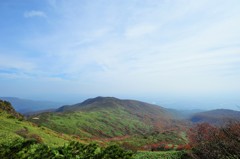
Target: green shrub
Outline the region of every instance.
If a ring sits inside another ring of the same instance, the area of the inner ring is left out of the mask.
[[[124,150],[124,149],[116,145],[109,146],[105,148],[101,148],[95,143],[87,144],[89,145],[78,143],[80,142],[70,142],[70,143],[60,147],[54,148],[47,146],[48,145],[38,143],[36,140],[21,140],[19,139],[7,144],[4,144],[0,145],[0,158],[3,159],[29,159],[27,158],[36,159],[42,158],[46,159],[50,158],[63,159],[69,159],[67,158],[74,159],[114,159],[118,158],[123,159],[128,159],[132,158],[133,154],[131,151]]]

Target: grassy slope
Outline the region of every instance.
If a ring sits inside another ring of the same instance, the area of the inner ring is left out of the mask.
[[[122,136],[132,134],[144,134],[149,132],[153,129],[151,125],[148,125],[143,122],[137,117],[132,115],[124,109],[119,107],[114,109],[110,108],[102,109],[89,112],[83,111],[79,111],[68,113],[46,113],[41,115],[38,120],[31,120],[37,123],[63,133],[73,134],[77,135],[81,137],[107,137]]]
[[[108,142],[130,145],[138,149],[142,149],[146,145],[163,142],[176,145],[186,143],[186,140],[182,136],[180,123],[171,119],[171,116],[163,108],[145,103],[136,101],[126,100],[121,100],[113,98],[94,98],[96,99],[91,99],[79,104],[69,107],[66,106],[59,109],[59,112],[47,113],[43,113],[36,116],[32,116],[29,120],[62,133],[72,134],[77,136],[83,140],[99,140],[105,143]],[[34,120],[33,117],[38,117],[38,120]]]
[[[125,138],[121,140],[115,141],[110,141],[114,143],[118,143],[121,145],[132,145],[132,147],[134,147],[138,149],[146,150],[150,150],[151,149],[151,145],[165,143],[165,144],[176,145],[186,144],[187,142],[187,141],[184,135],[183,137],[182,134],[184,132],[176,132],[172,131],[174,132],[162,133],[157,133],[157,132],[144,135],[134,135],[128,138]]]
[[[81,103],[75,105],[69,106],[64,106],[58,109],[57,112],[49,113],[43,113],[37,116],[40,120],[33,120],[34,116],[29,119],[38,124],[43,125],[57,131],[64,133],[73,134],[77,135],[81,137],[113,137],[129,135],[136,134],[146,134],[150,132],[155,131],[165,130],[173,127],[178,128],[179,122],[172,117],[170,113],[163,108],[158,106],[142,102],[130,100],[121,100],[116,98],[110,97],[96,97],[98,98],[89,99]]]
[[[62,145],[70,140],[73,140],[70,136],[66,135],[61,135],[47,128],[43,127],[39,127],[32,123],[26,121],[22,121],[16,118],[14,118],[10,115],[7,113],[3,111],[0,111],[0,143],[9,142],[13,140],[19,138],[23,138],[16,133],[16,132],[23,129],[27,129],[29,135],[34,134],[35,134],[41,137],[44,143],[45,143],[51,146],[57,146]]]

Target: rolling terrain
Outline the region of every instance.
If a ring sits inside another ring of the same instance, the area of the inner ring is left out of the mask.
[[[96,97],[75,105],[63,106],[58,109],[54,112],[43,113],[31,116],[29,120],[39,125],[47,127],[61,133],[71,134],[83,140],[84,139],[97,140],[113,142],[127,142],[138,147],[157,142],[164,141],[178,143],[185,142],[184,135],[182,131],[185,127],[185,123],[180,121],[172,116],[168,110],[162,107],[138,101],[130,100],[123,100],[112,97]]]
[[[106,152],[109,148],[114,149],[111,145],[117,144],[121,146],[115,149],[120,150],[120,155],[126,154],[132,155],[132,158],[183,158],[191,152],[193,140],[187,136],[188,129],[194,133],[199,130],[189,122],[183,119],[176,111],[155,105],[133,100],[123,100],[112,97],[96,97],[77,104],[63,106],[50,112],[39,112],[28,117],[28,122],[24,119],[25,117],[16,111],[9,102],[0,100],[0,145],[0,155],[6,156],[1,153],[6,151],[3,147],[11,143],[24,146],[24,144],[29,142],[33,139],[38,143],[33,143],[29,148],[20,150],[18,155],[26,153],[30,156],[37,155],[39,150],[44,150],[43,153],[49,152],[56,156],[74,155],[74,149],[79,149],[83,148],[100,152],[96,155],[103,155],[110,152]],[[194,114],[191,119],[193,123],[209,122],[208,123],[222,126],[232,120],[239,120],[239,112],[224,109],[203,112]],[[237,124],[232,126],[230,130],[235,134],[239,129]],[[206,127],[203,123],[202,128],[213,128],[215,131],[223,129],[212,126]],[[78,151],[79,154],[86,155],[84,151]],[[84,144],[68,141],[78,141]],[[101,146],[91,143],[93,142],[97,143]],[[192,125],[195,131],[190,128]],[[202,133],[200,128],[200,135]],[[93,154],[91,151],[89,154]]]
[[[106,118],[109,114],[106,113],[112,113],[111,118],[120,122],[127,130],[119,129],[115,129],[120,132],[128,134],[128,135],[115,137],[103,136],[102,137],[106,138],[100,141],[96,138],[92,138],[87,142],[79,139],[78,137],[54,131],[41,125],[37,125],[31,122],[25,120],[23,115],[15,111],[10,102],[0,100],[0,156],[5,159],[10,158],[34,158],[55,156],[59,158],[64,158],[69,155],[73,158],[78,158],[80,154],[85,158],[89,158],[85,156],[99,156],[96,158],[117,158],[123,156],[133,156],[128,158],[136,158],[136,159],[149,157],[154,158],[181,158],[181,156],[185,154],[185,151],[179,151],[173,150],[166,152],[155,152],[141,151],[137,152],[133,145],[137,145],[139,149],[143,145],[151,146],[151,144],[166,141],[170,142],[175,140],[176,144],[184,142],[184,138],[180,142],[179,135],[172,132],[169,133],[165,131],[163,133],[153,132],[154,125],[149,126],[145,123],[145,120],[140,120],[141,113],[136,111],[139,116],[134,117],[130,110],[136,109],[135,104],[138,104],[140,110],[143,105],[150,109],[156,109],[151,112],[146,111],[143,115],[146,114],[153,117],[149,119],[155,120],[152,118],[159,113],[165,111],[156,112],[158,108],[152,105],[136,101],[129,101],[131,100],[124,101],[114,98],[96,98],[94,99],[88,100],[81,104],[82,108],[80,109],[75,105],[72,107],[67,107],[68,109],[62,110],[62,107],[54,112],[58,115],[66,115],[67,118],[63,117],[62,121],[68,118],[71,119],[68,115],[74,112],[91,113],[91,117],[97,116],[102,113],[105,113]],[[97,106],[97,102],[111,104],[114,100],[116,102],[111,111],[111,105],[107,108]],[[38,120],[45,115],[50,113],[43,113],[38,116],[32,117],[32,120]],[[125,109],[129,109],[128,111],[121,108],[123,104],[128,104]],[[123,149],[120,147],[112,145],[117,143],[121,145],[125,148]],[[97,142],[103,146],[100,147],[94,143],[89,143],[93,141]],[[112,136],[119,135],[115,133],[113,128]],[[70,120],[66,120],[64,124],[68,125]],[[133,121],[123,119],[130,117]],[[86,115],[84,120],[91,119]],[[93,119],[105,118],[103,116],[94,118]],[[127,124],[123,122],[129,122],[129,128],[127,128]],[[89,134],[93,136],[93,132],[89,131]],[[96,114],[95,109],[100,113]],[[110,127],[115,127],[115,125],[110,125]],[[131,132],[135,135],[130,136]],[[77,142],[68,142],[70,141],[79,141]],[[96,135],[102,136],[101,133]],[[117,124],[116,127],[121,128]],[[85,106],[90,104],[91,106]],[[104,111],[101,109],[107,109]],[[130,128],[132,123],[132,128]]]

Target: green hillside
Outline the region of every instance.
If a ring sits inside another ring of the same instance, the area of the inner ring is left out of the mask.
[[[112,137],[128,135],[137,134],[146,134],[155,130],[159,130],[164,127],[168,126],[172,121],[167,111],[160,107],[141,102],[128,100],[121,100],[116,98],[108,97],[107,98],[101,97],[96,98],[87,100],[82,103],[70,106],[66,106],[59,108],[56,112],[50,113],[43,113],[39,115],[30,117],[30,120],[40,125],[42,125],[58,131],[64,133],[79,135],[81,137]]]
[[[32,116],[29,120],[34,121],[35,123],[25,120],[22,115],[16,112],[9,102],[4,101],[0,101],[0,157],[7,158],[11,157],[16,158],[34,158],[45,157],[49,158],[54,157],[63,158],[67,156],[71,158],[77,158],[81,156],[86,159],[90,155],[94,158],[116,158],[116,156],[126,156],[123,158],[157,158],[161,157],[174,158],[180,158],[185,151],[175,151],[178,147],[187,143],[186,135],[183,131],[183,124],[175,119],[163,108],[153,105],[137,101],[126,100],[122,100],[114,98],[109,98],[97,97],[99,98],[90,99],[82,103],[71,106],[66,106],[59,108],[56,112],[48,113],[44,113]],[[152,150],[156,151],[161,150],[165,151],[166,146],[172,148],[166,150],[170,152],[152,153],[145,151],[136,152],[138,150]],[[68,141],[79,141],[85,143],[97,142],[102,146],[93,143],[87,145]],[[176,128],[172,129],[176,124],[180,125]],[[120,147],[115,145],[120,145]]]
[[[38,114],[29,118],[29,120],[39,125],[44,126],[59,132],[74,135],[78,138],[84,140],[95,140],[120,142],[121,143],[129,141],[130,144],[139,147],[147,144],[156,143],[163,141],[174,143],[183,143],[185,142],[181,135],[181,131],[184,124],[172,117],[170,112],[161,107],[154,105],[142,102],[130,100],[122,100],[111,97],[96,97],[98,98],[89,99],[81,103],[70,106],[64,106],[60,108],[55,112]]]
[[[131,115],[130,113],[121,108],[115,109],[108,108],[103,110],[87,112],[83,111],[69,113],[46,113],[39,116],[39,120],[33,120],[37,123],[63,133],[73,134],[77,135],[81,137],[109,137],[120,136],[138,133],[146,133],[153,129],[153,127],[142,122],[136,117]]]
[[[40,142],[45,143],[51,146],[57,146],[62,145],[67,142],[71,140],[74,140],[71,136],[63,134],[60,134],[49,129],[45,127],[39,126],[33,123],[24,120],[22,115],[21,115],[15,111],[9,102],[4,101],[0,100],[0,143],[7,143],[12,141],[16,139],[21,139],[25,138],[26,139],[30,139],[32,138],[37,140]]]

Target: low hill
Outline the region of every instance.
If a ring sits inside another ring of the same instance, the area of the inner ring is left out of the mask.
[[[33,123],[24,120],[22,115],[16,112],[14,108],[12,106],[10,102],[0,100],[0,143],[7,143],[17,139],[23,139],[23,138],[27,139],[31,139],[31,138],[35,139],[39,142],[42,142],[47,144],[51,146],[57,146],[62,145],[67,142],[71,140],[74,140],[71,136],[67,135],[60,134],[54,131],[42,126],[40,127]]]
[[[28,113],[44,110],[48,110],[50,109],[59,107],[61,104],[56,102],[46,101],[36,101],[34,100],[24,99],[13,97],[0,97],[1,100],[9,101],[15,109],[17,111],[25,115],[26,114],[30,114]]]
[[[218,125],[222,125],[228,123],[232,121],[240,121],[240,111],[237,111],[225,109],[217,109],[215,110],[207,111],[194,114],[190,119],[192,122],[197,123],[206,122],[212,124]]]
[[[38,124],[39,125],[45,126],[59,132],[78,136],[81,138],[95,139],[126,140],[130,140],[129,137],[139,135],[150,141],[147,137],[153,134],[157,136],[161,133],[166,133],[163,135],[168,136],[167,133],[171,131],[181,129],[184,124],[178,120],[174,118],[168,110],[162,107],[138,101],[132,100],[123,100],[112,97],[96,97],[74,105],[70,105],[61,107],[54,112],[44,113],[36,115],[31,116],[29,120]],[[175,140],[177,135],[172,133],[169,137],[176,135],[171,140]],[[157,138],[155,142],[158,142]]]

